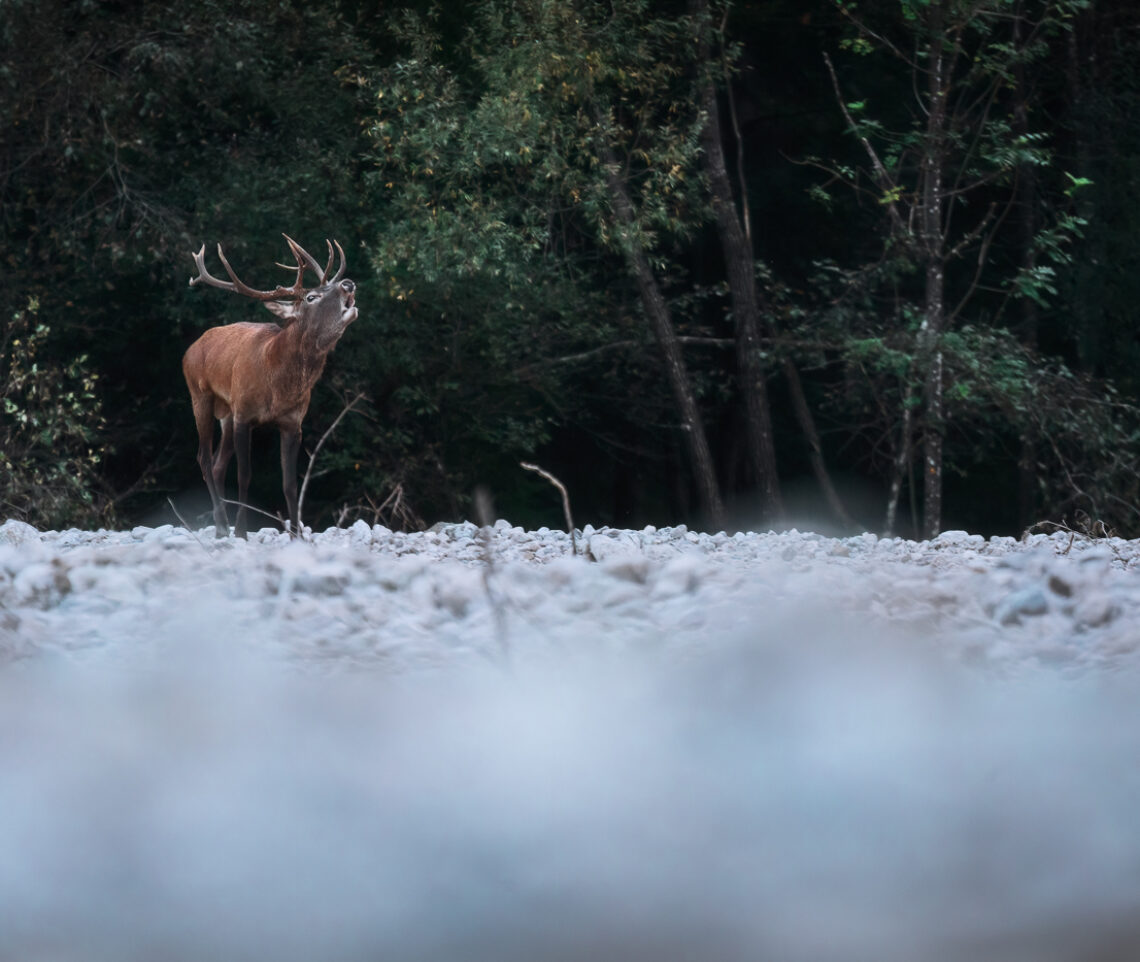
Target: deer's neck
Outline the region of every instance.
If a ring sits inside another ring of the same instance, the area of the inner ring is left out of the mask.
[[[294,323],[280,330],[268,347],[267,356],[270,367],[278,371],[282,379],[305,390],[311,389],[322,373],[328,356],[336,342],[322,342],[318,332],[305,328],[302,324]]]

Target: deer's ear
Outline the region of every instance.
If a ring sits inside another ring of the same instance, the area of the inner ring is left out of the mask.
[[[263,306],[272,313],[287,322],[294,320],[298,313],[298,303],[294,301],[264,301]]]

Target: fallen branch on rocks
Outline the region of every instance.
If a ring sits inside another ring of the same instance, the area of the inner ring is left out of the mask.
[[[236,499],[222,498],[223,502],[228,505],[232,505],[242,507],[276,521],[281,524],[287,529],[287,523],[280,513],[281,512],[273,513],[259,508],[251,504],[244,503]]]
[[[571,538],[572,554],[577,556],[575,530],[570,507],[568,493],[563,483],[551,474],[538,466],[527,462],[520,462],[520,466],[525,470],[535,473],[542,477],[558,489],[561,495],[566,525]]]
[[[183,516],[178,510],[175,505],[172,498],[168,496],[167,500],[173,512],[184,528],[204,550],[209,551],[197,535]]]
[[[1075,520],[1077,527],[1070,526],[1065,518],[1060,522],[1045,520],[1037,522],[1026,529],[1021,536],[1022,542],[1033,533],[1046,533],[1067,532],[1070,536],[1068,544],[1060,554],[1067,555],[1070,551],[1076,537],[1080,536],[1091,541],[1108,541],[1116,536],[1114,531],[1099,519],[1094,520],[1081,512]],[[1119,552],[1110,544],[1115,554],[1120,557]]]
[[[408,531],[419,531],[428,528],[423,520],[415,511],[406,495],[402,481],[397,482],[386,498],[379,505],[370,493],[364,492],[360,500],[353,504],[343,503],[336,516],[336,527],[346,527],[349,518],[365,519],[371,525],[379,524],[393,530]]]

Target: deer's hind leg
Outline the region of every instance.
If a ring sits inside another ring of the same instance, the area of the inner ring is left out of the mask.
[[[251,423],[236,421],[232,416],[224,422],[229,425],[230,449],[236,451],[238,482],[238,505],[235,523],[235,536],[241,538],[247,537],[248,493],[251,476]]]
[[[214,421],[214,400],[212,396],[203,395],[192,398],[194,415],[199,438],[198,462],[212,501],[216,537],[227,537],[229,533],[228,520],[223,500],[225,463],[221,465],[220,477],[217,471],[217,466],[226,450],[226,433],[223,426],[222,442],[215,460],[213,449]],[[228,454],[224,460],[228,461]]]
[[[220,419],[221,433],[221,438],[219,446],[212,463],[212,473],[215,487],[220,496],[224,498],[225,479],[229,463],[234,451],[233,415],[231,414]]]

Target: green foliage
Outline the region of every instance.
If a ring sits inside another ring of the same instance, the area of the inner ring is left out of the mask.
[[[1035,441],[1037,495],[1045,517],[1073,517],[1078,510],[1129,536],[1140,532],[1140,484],[1134,466],[1140,459],[1140,408],[1110,383],[1073,370],[1057,358],[1046,357],[1024,345],[1008,330],[965,324],[939,338],[943,355],[947,462],[957,476],[989,479],[1015,467],[1024,438]],[[818,403],[825,424],[859,455],[858,468],[876,476],[888,477],[899,454],[901,414],[920,410],[921,382],[913,333],[922,316],[904,303],[891,315],[876,292],[897,279],[897,265],[880,265],[877,270],[846,270],[824,261],[817,265],[808,285],[809,299],[766,279],[773,305],[797,334],[788,349],[803,367],[834,372],[823,381]]]
[[[976,447],[983,449],[994,435],[974,406],[994,396],[953,367],[968,358],[991,357],[985,375],[994,386],[1037,374],[1037,366],[1021,367],[1012,379],[1003,376],[1002,362],[981,350],[953,352],[963,344],[959,328],[968,321],[991,324],[996,338],[1007,300],[1015,298],[1031,301],[1035,310],[1047,309],[1061,294],[1057,276],[1072,263],[1071,248],[1088,221],[1071,207],[1072,197],[1057,196],[1049,212],[1033,197],[1036,186],[1059,180],[1047,131],[1033,127],[1045,119],[1035,100],[1035,77],[1073,14],[1089,6],[1081,0],[1049,0],[1028,6],[1011,0],[902,0],[900,20],[891,5],[862,7],[836,0],[836,7],[863,43],[887,55],[885,68],[898,70],[894,90],[908,84],[915,94],[900,101],[878,98],[873,116],[864,97],[850,102],[829,59],[827,65],[848,131],[856,136],[862,167],[854,177],[844,165],[823,165],[832,175],[874,199],[883,212],[878,228],[883,253],[879,262],[868,267],[859,286],[889,306],[888,321],[861,317],[839,335],[849,364],[856,365],[872,386],[889,373],[888,383],[875,386],[876,409],[862,408],[880,426],[873,435],[881,470],[891,475],[897,491],[900,464],[912,456],[912,424],[923,449],[924,532],[936,532],[941,524],[943,466],[952,452],[956,417],[978,432]],[[1035,338],[1038,315],[1023,309],[1026,331]],[[1022,443],[1032,430],[1021,418]],[[885,337],[879,331],[893,322],[898,326]],[[976,464],[973,452],[953,453]],[[909,262],[914,271],[899,270],[900,262]],[[907,320],[915,314],[922,318],[917,326]],[[891,356],[881,349],[893,340]]]
[[[687,54],[685,24],[647,16],[648,4],[638,0],[606,5],[590,2],[529,2],[481,4],[466,43],[471,60],[452,70],[431,58],[440,45],[428,22],[406,19],[401,32],[415,55],[388,68],[375,92],[379,117],[370,132],[383,157],[386,183],[414,196],[400,199],[404,205],[421,204],[432,217],[461,216],[472,207],[484,231],[505,231],[503,252],[530,260],[548,240],[547,212],[516,203],[518,195],[495,196],[503,178],[518,182],[524,199],[537,192],[547,208],[568,204],[608,243],[617,239],[601,167],[601,145],[616,149],[637,197],[638,229],[645,248],[656,248],[655,231],[683,235],[693,227],[691,209],[701,198],[691,187],[700,127],[685,72]],[[441,177],[459,181],[466,191],[454,184],[440,191]],[[530,219],[513,222],[521,213]]]
[[[82,354],[61,361],[52,354],[52,331],[39,315],[39,303],[33,298],[5,324],[0,344],[0,391],[3,407],[0,416],[0,503],[5,514],[47,529],[67,524],[92,527],[113,521],[109,504],[98,494],[100,462],[106,451],[100,439],[104,421],[95,391],[97,375],[91,372],[87,356]]]
[[[1087,0],[1051,0],[1025,8],[1014,0],[974,2],[907,0],[901,2],[901,22],[890,5],[860,8],[843,0],[832,0],[855,32],[840,47],[889,55],[879,69],[898,72],[891,90],[912,87],[915,97],[876,99],[874,112],[867,97],[843,104],[850,132],[860,139],[860,170],[847,163],[811,161],[859,191],[869,192],[892,215],[882,222],[886,243],[917,261],[966,259],[978,252],[985,281],[977,290],[1001,286],[1040,300],[1057,289],[1048,282],[1048,270],[1023,276],[1011,287],[1000,278],[1006,266],[987,256],[1000,228],[1015,226],[1016,219],[996,214],[1013,192],[1016,177],[1035,167],[1047,172],[1053,165],[1052,137],[1044,130],[1024,129],[1014,116],[1029,106],[1025,71],[1039,66],[1051,51],[1049,40],[1067,27],[1074,14],[1088,7]],[[1039,245],[1053,255],[1080,233],[1081,219],[1062,209],[1047,226]],[[921,216],[936,190],[955,206],[954,215],[937,217],[937,231]]]
[[[1122,398],[1111,383],[1075,373],[1060,361],[1040,357],[1007,332],[968,327],[944,337],[955,429],[954,441],[960,452],[962,472],[974,470],[997,452],[1015,450],[1024,437],[1035,441],[1040,502],[1051,516],[1072,518],[1078,510],[1118,531],[1130,533],[1140,532],[1140,483],[1134,467],[1140,458],[1140,407]]]
[[[608,434],[624,419],[585,408],[580,358],[631,335],[633,291],[628,280],[613,281],[622,245],[633,240],[663,262],[665,240],[684,237],[702,212],[695,169],[699,126],[684,68],[690,55],[681,23],[648,16],[647,3],[537,2],[481,3],[460,51],[446,51],[432,19],[407,16],[396,25],[407,55],[379,73],[371,89],[376,115],[368,129],[375,168],[368,179],[386,207],[386,228],[375,238],[374,261],[390,297],[374,362],[390,381],[387,396],[407,443],[386,475],[389,485],[405,479],[425,502],[461,504],[476,483],[495,478],[509,490],[534,481],[519,474],[517,464],[549,441],[555,426],[579,425]],[[606,184],[605,149],[617,153],[636,210],[632,236],[617,225]],[[620,396],[622,386],[598,384],[597,390]]]

